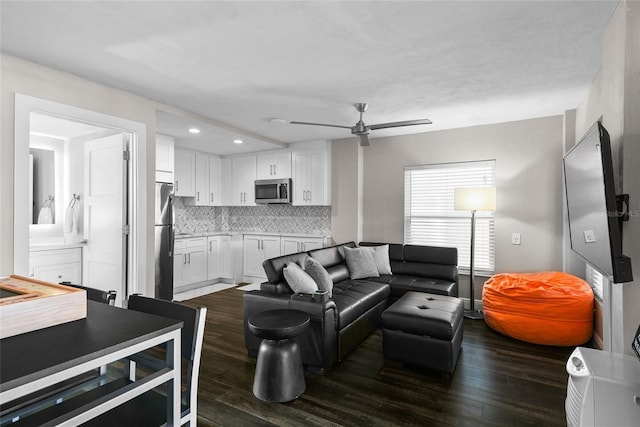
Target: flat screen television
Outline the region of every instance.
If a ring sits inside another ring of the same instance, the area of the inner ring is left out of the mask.
[[[595,268],[616,283],[633,281],[630,259],[622,254],[622,213],[618,206],[614,183],[613,165],[609,135],[601,122],[597,122],[586,134],[563,158],[566,196],[571,245],[571,249]]]

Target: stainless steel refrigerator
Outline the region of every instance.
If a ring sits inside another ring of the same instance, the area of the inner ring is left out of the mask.
[[[174,238],[174,222],[172,201],[173,197],[173,185],[168,183],[156,183],[155,205],[155,298],[172,301],[173,297],[173,260]]]

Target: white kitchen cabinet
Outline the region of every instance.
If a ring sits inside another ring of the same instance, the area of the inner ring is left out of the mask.
[[[266,274],[262,266],[264,260],[280,256],[281,244],[281,240],[280,236],[266,235],[252,235],[248,234],[244,236],[243,248],[244,276],[259,278],[266,278]]]
[[[304,252],[319,249],[325,246],[325,238],[321,237],[299,236],[281,236],[281,255],[285,255],[300,252]]]
[[[330,170],[329,166],[330,162],[328,149],[323,147],[292,151],[293,183],[293,205],[330,205]]]
[[[82,280],[82,267],[81,248],[70,248],[34,251],[30,251],[29,264],[30,277],[40,280],[56,283],[64,281],[80,284]]]
[[[174,244],[174,288],[207,280],[207,237],[191,238],[177,239]]]
[[[220,206],[222,201],[221,194],[220,157],[203,153],[195,153],[195,195],[192,204],[196,206]]]
[[[174,183],[174,138],[166,135],[156,134],[156,182],[165,182]]]
[[[231,206],[255,206],[255,193],[256,165],[256,155],[250,156],[232,157],[232,185]]]
[[[221,166],[221,160],[219,156],[209,155],[209,194],[208,198],[210,206],[220,206],[222,205]]]
[[[256,179],[272,179],[291,178],[292,168],[291,170],[292,157],[290,151],[276,151],[272,153],[263,153],[257,155],[257,164]]]
[[[207,238],[208,252],[208,280],[223,279],[233,279],[232,268],[231,236],[225,235],[220,235],[218,236],[211,236]]]
[[[174,185],[174,192],[175,196],[184,197],[195,197],[195,152],[178,148],[175,148],[174,152],[175,162],[175,167],[174,176],[175,180]]]
[[[220,165],[221,171],[221,194],[222,198],[221,205],[224,206],[232,206],[233,187],[232,158],[226,157],[221,159]]]
[[[195,170],[194,174],[195,178],[195,196],[193,200],[193,205],[198,206],[209,206],[209,199],[208,195],[209,191],[209,155],[201,153],[195,153]]]

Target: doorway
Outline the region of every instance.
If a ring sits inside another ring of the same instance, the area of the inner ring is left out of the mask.
[[[117,289],[119,306],[132,293],[146,293],[146,205],[144,197],[137,197],[146,186],[145,174],[140,169],[146,170],[141,154],[146,144],[146,128],[144,124],[23,95],[16,93],[14,225],[14,273],[26,276],[30,274],[29,253],[34,243],[66,245],[82,242],[82,284],[105,290]],[[50,224],[42,225],[29,220],[28,210],[33,208],[24,184],[29,182],[29,158],[30,142],[34,133],[51,141],[62,141],[62,163],[58,162],[61,173],[57,175],[60,185],[55,185],[51,202],[55,211]],[[60,129],[77,129],[76,134],[62,135]],[[41,126],[44,121],[50,126],[48,131]],[[51,129],[58,129],[58,135],[54,135]]]

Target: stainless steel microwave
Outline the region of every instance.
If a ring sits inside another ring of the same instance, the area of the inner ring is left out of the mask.
[[[289,177],[284,179],[255,180],[255,204],[289,204],[292,200],[292,181]]]

